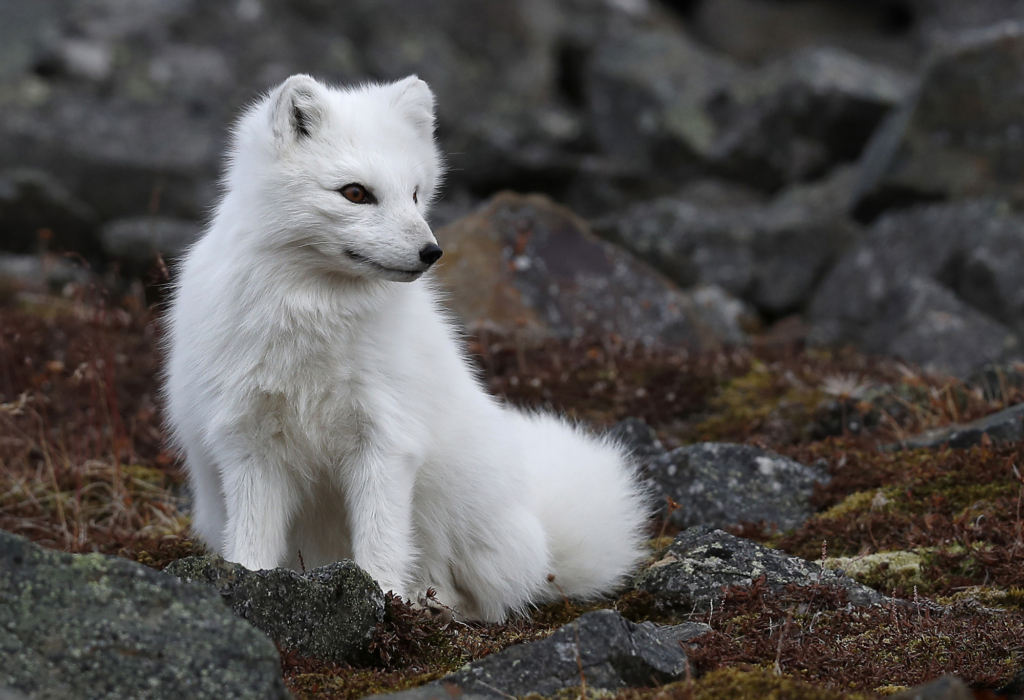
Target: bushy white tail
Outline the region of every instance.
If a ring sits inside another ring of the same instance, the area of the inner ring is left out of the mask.
[[[595,437],[559,418],[538,414],[518,414],[522,421],[523,449],[526,476],[534,489],[540,516],[548,537],[554,579],[550,592],[551,597],[591,598],[611,591],[631,572],[643,557],[650,506],[649,494],[640,481],[634,465],[623,448],[609,439]]]

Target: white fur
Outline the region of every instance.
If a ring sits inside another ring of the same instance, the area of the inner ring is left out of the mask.
[[[166,393],[172,436],[185,455],[194,502],[193,529],[211,548],[251,569],[321,565],[352,557],[386,589],[416,601],[432,587],[439,602],[467,618],[500,621],[509,612],[562,595],[588,597],[611,590],[639,560],[646,517],[646,501],[624,449],[555,418],[506,409],[482,390],[423,270],[418,250],[436,241],[424,217],[441,175],[440,158],[433,141],[434,99],[427,85],[413,76],[397,83],[342,90],[325,87],[307,76],[294,76],[247,112],[237,125],[223,199],[207,232],[185,257],[171,313]],[[350,182],[365,185],[377,196],[378,204],[353,204],[337,192]]]

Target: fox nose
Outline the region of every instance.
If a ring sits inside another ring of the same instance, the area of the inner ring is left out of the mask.
[[[436,244],[431,243],[427,245],[419,251],[419,257],[422,262],[428,265],[432,265],[442,256],[443,252],[441,248]]]

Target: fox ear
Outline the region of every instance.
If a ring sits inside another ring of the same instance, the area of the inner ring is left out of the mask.
[[[323,87],[309,75],[299,74],[290,77],[275,90],[272,96],[272,125],[275,136],[279,141],[297,141],[314,136],[325,121],[326,109],[323,99]]]
[[[414,74],[393,84],[394,96],[391,103],[392,108],[397,111],[419,131],[426,137],[430,137],[433,133],[435,118],[435,98],[427,83]]]

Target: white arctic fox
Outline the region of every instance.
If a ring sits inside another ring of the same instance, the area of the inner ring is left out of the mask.
[[[312,567],[350,557],[388,590],[416,602],[432,587],[436,602],[465,618],[500,621],[509,613],[558,596],[590,597],[611,590],[640,559],[648,504],[623,448],[552,417],[507,409],[483,391],[425,273],[442,253],[424,217],[443,169],[433,138],[434,98],[427,84],[413,76],[393,84],[334,89],[297,74],[247,111],[236,126],[223,197],[207,232],[185,257],[170,317],[166,394],[171,431],[186,460],[194,502],[193,529],[211,548],[251,569]]]

